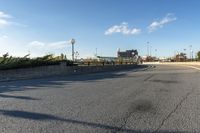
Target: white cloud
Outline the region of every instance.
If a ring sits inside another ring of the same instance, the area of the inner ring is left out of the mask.
[[[0,18],[0,28],[6,27],[6,26],[10,25],[10,22],[8,20]]]
[[[55,54],[66,53],[66,52],[71,45],[68,44],[68,41],[64,41],[52,42],[46,43],[48,42],[35,41],[33,41],[31,42],[26,45],[26,49],[31,53],[31,57],[44,56],[42,55],[51,54]]]
[[[12,16],[1,11],[0,12],[0,18],[12,18]]]
[[[9,37],[6,35],[2,35],[1,37],[0,35],[0,39],[7,39]]]
[[[62,41],[50,43],[46,43],[38,41],[32,41],[34,42],[30,42],[27,46],[30,48],[34,48],[33,49],[37,48],[38,50],[38,48],[41,49],[48,49],[46,50],[51,49],[49,50],[56,49],[62,49],[66,47],[67,47],[68,43],[68,41]]]
[[[0,12],[0,28],[4,28],[11,25],[22,27],[27,27],[29,26],[16,22],[10,21],[11,18],[14,18],[12,16],[1,11]]]
[[[58,41],[60,42],[56,42],[48,44],[49,47],[56,49],[60,49],[65,48],[68,43],[68,41]]]
[[[12,16],[3,12],[0,11],[0,28],[3,28],[9,25],[10,25],[11,22],[7,19],[12,18]]]
[[[19,23],[17,22],[10,22],[10,24],[16,26],[24,28],[28,27],[28,25]]]
[[[28,45],[28,47],[37,48],[43,48],[45,45],[45,43],[37,41],[32,41],[34,42],[30,42]]]
[[[119,25],[115,25],[109,28],[105,33],[105,35],[110,35],[114,33],[121,33],[125,35],[136,35],[141,33],[141,29],[134,28],[130,29],[132,28],[129,28],[128,23],[124,22],[123,23]]]
[[[167,14],[164,18],[159,21],[155,21],[151,23],[148,27],[149,32],[152,32],[158,29],[159,28],[161,28],[165,25],[169,23],[177,20],[177,18],[172,14]]]

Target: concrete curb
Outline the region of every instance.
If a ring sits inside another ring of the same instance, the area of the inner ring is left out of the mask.
[[[146,62],[143,64],[150,65],[200,65],[200,62]]]

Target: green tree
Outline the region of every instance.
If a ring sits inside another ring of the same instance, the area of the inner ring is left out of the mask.
[[[8,59],[9,55],[7,52],[6,54],[4,54],[1,62],[0,63],[1,64],[5,64]]]
[[[61,60],[64,60],[64,54],[62,52],[60,56]]]
[[[197,56],[198,60],[200,60],[200,51],[198,51]]]

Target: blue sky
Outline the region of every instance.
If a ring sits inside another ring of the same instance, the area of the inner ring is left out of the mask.
[[[0,56],[8,51],[11,55],[18,56],[22,56],[30,52],[32,56],[40,56],[49,53],[57,54],[66,53],[70,59],[71,51],[71,45],[68,43],[71,38],[76,38],[75,50],[78,51],[81,57],[85,57],[94,56],[96,47],[98,50],[98,54],[104,56],[115,56],[118,48],[122,50],[131,49],[138,49],[141,55],[147,55],[147,41],[152,48],[152,55],[156,54],[161,57],[166,56],[173,56],[175,52],[182,52],[184,48],[188,54],[189,52],[189,45],[192,45],[194,53],[200,49],[200,19],[199,15],[200,9],[200,0],[53,0],[0,0]],[[155,49],[157,49],[157,53],[155,53]]]

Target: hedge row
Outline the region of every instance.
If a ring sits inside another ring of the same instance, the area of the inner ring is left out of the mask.
[[[37,67],[40,66],[57,65],[58,65],[62,62],[64,61],[68,63],[66,64],[73,64],[73,62],[65,59],[61,59],[57,57],[53,57],[53,55],[48,55],[41,57],[30,59],[32,58],[28,58],[28,56],[25,56],[21,58],[12,57],[11,55],[9,58],[8,54],[4,55],[2,56],[4,57],[0,57],[0,70],[16,69],[21,68]]]

